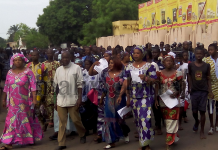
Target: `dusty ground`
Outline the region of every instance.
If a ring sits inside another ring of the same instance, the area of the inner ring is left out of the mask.
[[[209,136],[207,134],[207,139],[205,140],[200,140],[199,135],[199,133],[194,133],[193,134],[192,129],[194,122],[194,121],[191,114],[191,109],[189,109],[188,112],[188,116],[189,122],[187,123],[183,123],[182,125],[184,129],[183,131],[179,131],[180,141],[174,145],[173,144],[172,150],[217,150],[218,144],[218,133],[213,134],[215,135]],[[70,137],[67,138],[67,149],[84,150],[103,150],[103,147],[107,144],[105,143],[97,144],[93,142],[95,135],[91,135],[87,137],[87,143],[83,145],[79,143],[79,138],[78,136]],[[53,134],[53,128],[49,128],[47,132],[45,132],[44,137],[44,139],[40,142],[33,146],[27,146],[23,147],[19,146],[14,146],[14,149],[19,150],[33,150],[31,149],[40,150],[54,150],[58,145],[57,141],[50,141],[48,137]],[[131,129],[130,138],[130,143],[125,145],[124,141],[120,141],[113,150],[138,150],[138,142],[134,137],[135,127],[133,123],[133,119],[132,118],[127,120],[127,124],[129,125]],[[165,131],[163,127],[164,134],[160,136],[161,135],[155,137],[154,141],[150,145],[152,150],[165,150]],[[0,130],[2,133],[4,125],[4,120],[6,115],[6,111],[1,108],[0,119]],[[206,133],[208,132],[209,128],[209,123],[208,116],[205,129]],[[152,123],[154,124],[154,122],[152,119]]]

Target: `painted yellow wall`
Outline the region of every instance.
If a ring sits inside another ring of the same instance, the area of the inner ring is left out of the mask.
[[[138,28],[139,28],[138,24],[138,20],[122,20],[124,21],[120,21],[112,22],[113,30],[113,35],[120,35],[133,33],[138,32]]]

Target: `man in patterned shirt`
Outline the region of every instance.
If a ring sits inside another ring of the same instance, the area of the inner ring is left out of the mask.
[[[54,61],[54,51],[52,49],[48,49],[50,50],[47,50],[47,54],[48,60],[42,63],[47,69],[48,74],[46,84],[47,82],[46,97],[45,102],[46,108],[45,106],[46,110],[46,112],[47,112],[50,123],[49,121],[49,127],[53,127],[54,125],[53,121],[54,111],[54,99],[53,101],[54,93],[53,82],[55,73],[57,69],[60,65],[61,64],[57,61]]]
[[[38,103],[35,107],[35,112],[38,118],[43,125],[43,131],[45,132],[47,128],[48,124],[46,124],[46,120],[45,116],[40,110],[41,104],[42,106],[45,100],[45,96],[46,82],[43,82],[47,80],[47,69],[44,64],[40,63],[39,60],[39,52],[36,50],[34,50],[31,55],[32,62],[28,63],[26,67],[30,68],[33,72],[35,76],[37,84],[37,99]]]

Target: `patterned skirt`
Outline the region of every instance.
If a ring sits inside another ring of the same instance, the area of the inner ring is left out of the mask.
[[[107,95],[105,100],[104,117],[104,122],[102,131],[102,135],[103,141],[104,141],[110,144],[110,143],[114,143],[118,141],[119,141],[120,138],[124,138],[124,134],[125,135],[127,136],[129,132],[128,126],[126,125],[124,120],[121,118],[117,112],[117,111],[126,106],[123,104],[127,104],[125,102],[121,102],[121,104],[117,104],[116,101],[118,97],[111,98]],[[126,101],[125,97],[122,97],[122,101]]]
[[[148,98],[148,97],[144,99],[131,99],[131,105],[133,110],[132,110],[135,121],[136,126],[138,130],[139,138],[139,145],[142,147],[148,146],[150,143],[154,138],[154,130],[152,129],[151,120],[151,108],[154,101],[152,97]]]
[[[21,107],[20,105],[18,106],[9,106],[8,108],[8,112],[6,117],[4,130],[2,135],[0,139],[0,143],[9,144],[26,145],[35,143],[35,141],[40,141],[43,137],[43,133],[37,117],[34,113],[34,112],[29,106],[25,107]]]
[[[173,143],[178,141],[179,139],[177,132],[178,132],[179,123],[178,119],[179,121],[179,113],[180,109],[179,107],[175,107],[171,109],[170,109],[167,107],[161,107],[162,115],[163,113],[163,118],[165,119],[166,127],[166,134],[167,132],[166,139],[166,144],[168,145],[172,145]]]

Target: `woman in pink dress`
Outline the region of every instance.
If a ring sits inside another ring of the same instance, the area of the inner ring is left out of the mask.
[[[37,118],[34,113],[34,105],[37,104],[36,97],[36,81],[33,72],[29,68],[25,68],[25,64],[28,60],[21,54],[17,54],[12,56],[10,62],[10,67],[14,69],[9,70],[6,79],[3,96],[3,107],[7,107],[8,111],[5,122],[5,127],[2,135],[0,138],[0,143],[6,144],[0,148],[2,150],[12,149],[12,145],[16,144],[19,145],[24,145],[33,144],[37,141],[41,140],[43,136],[42,130]]]

